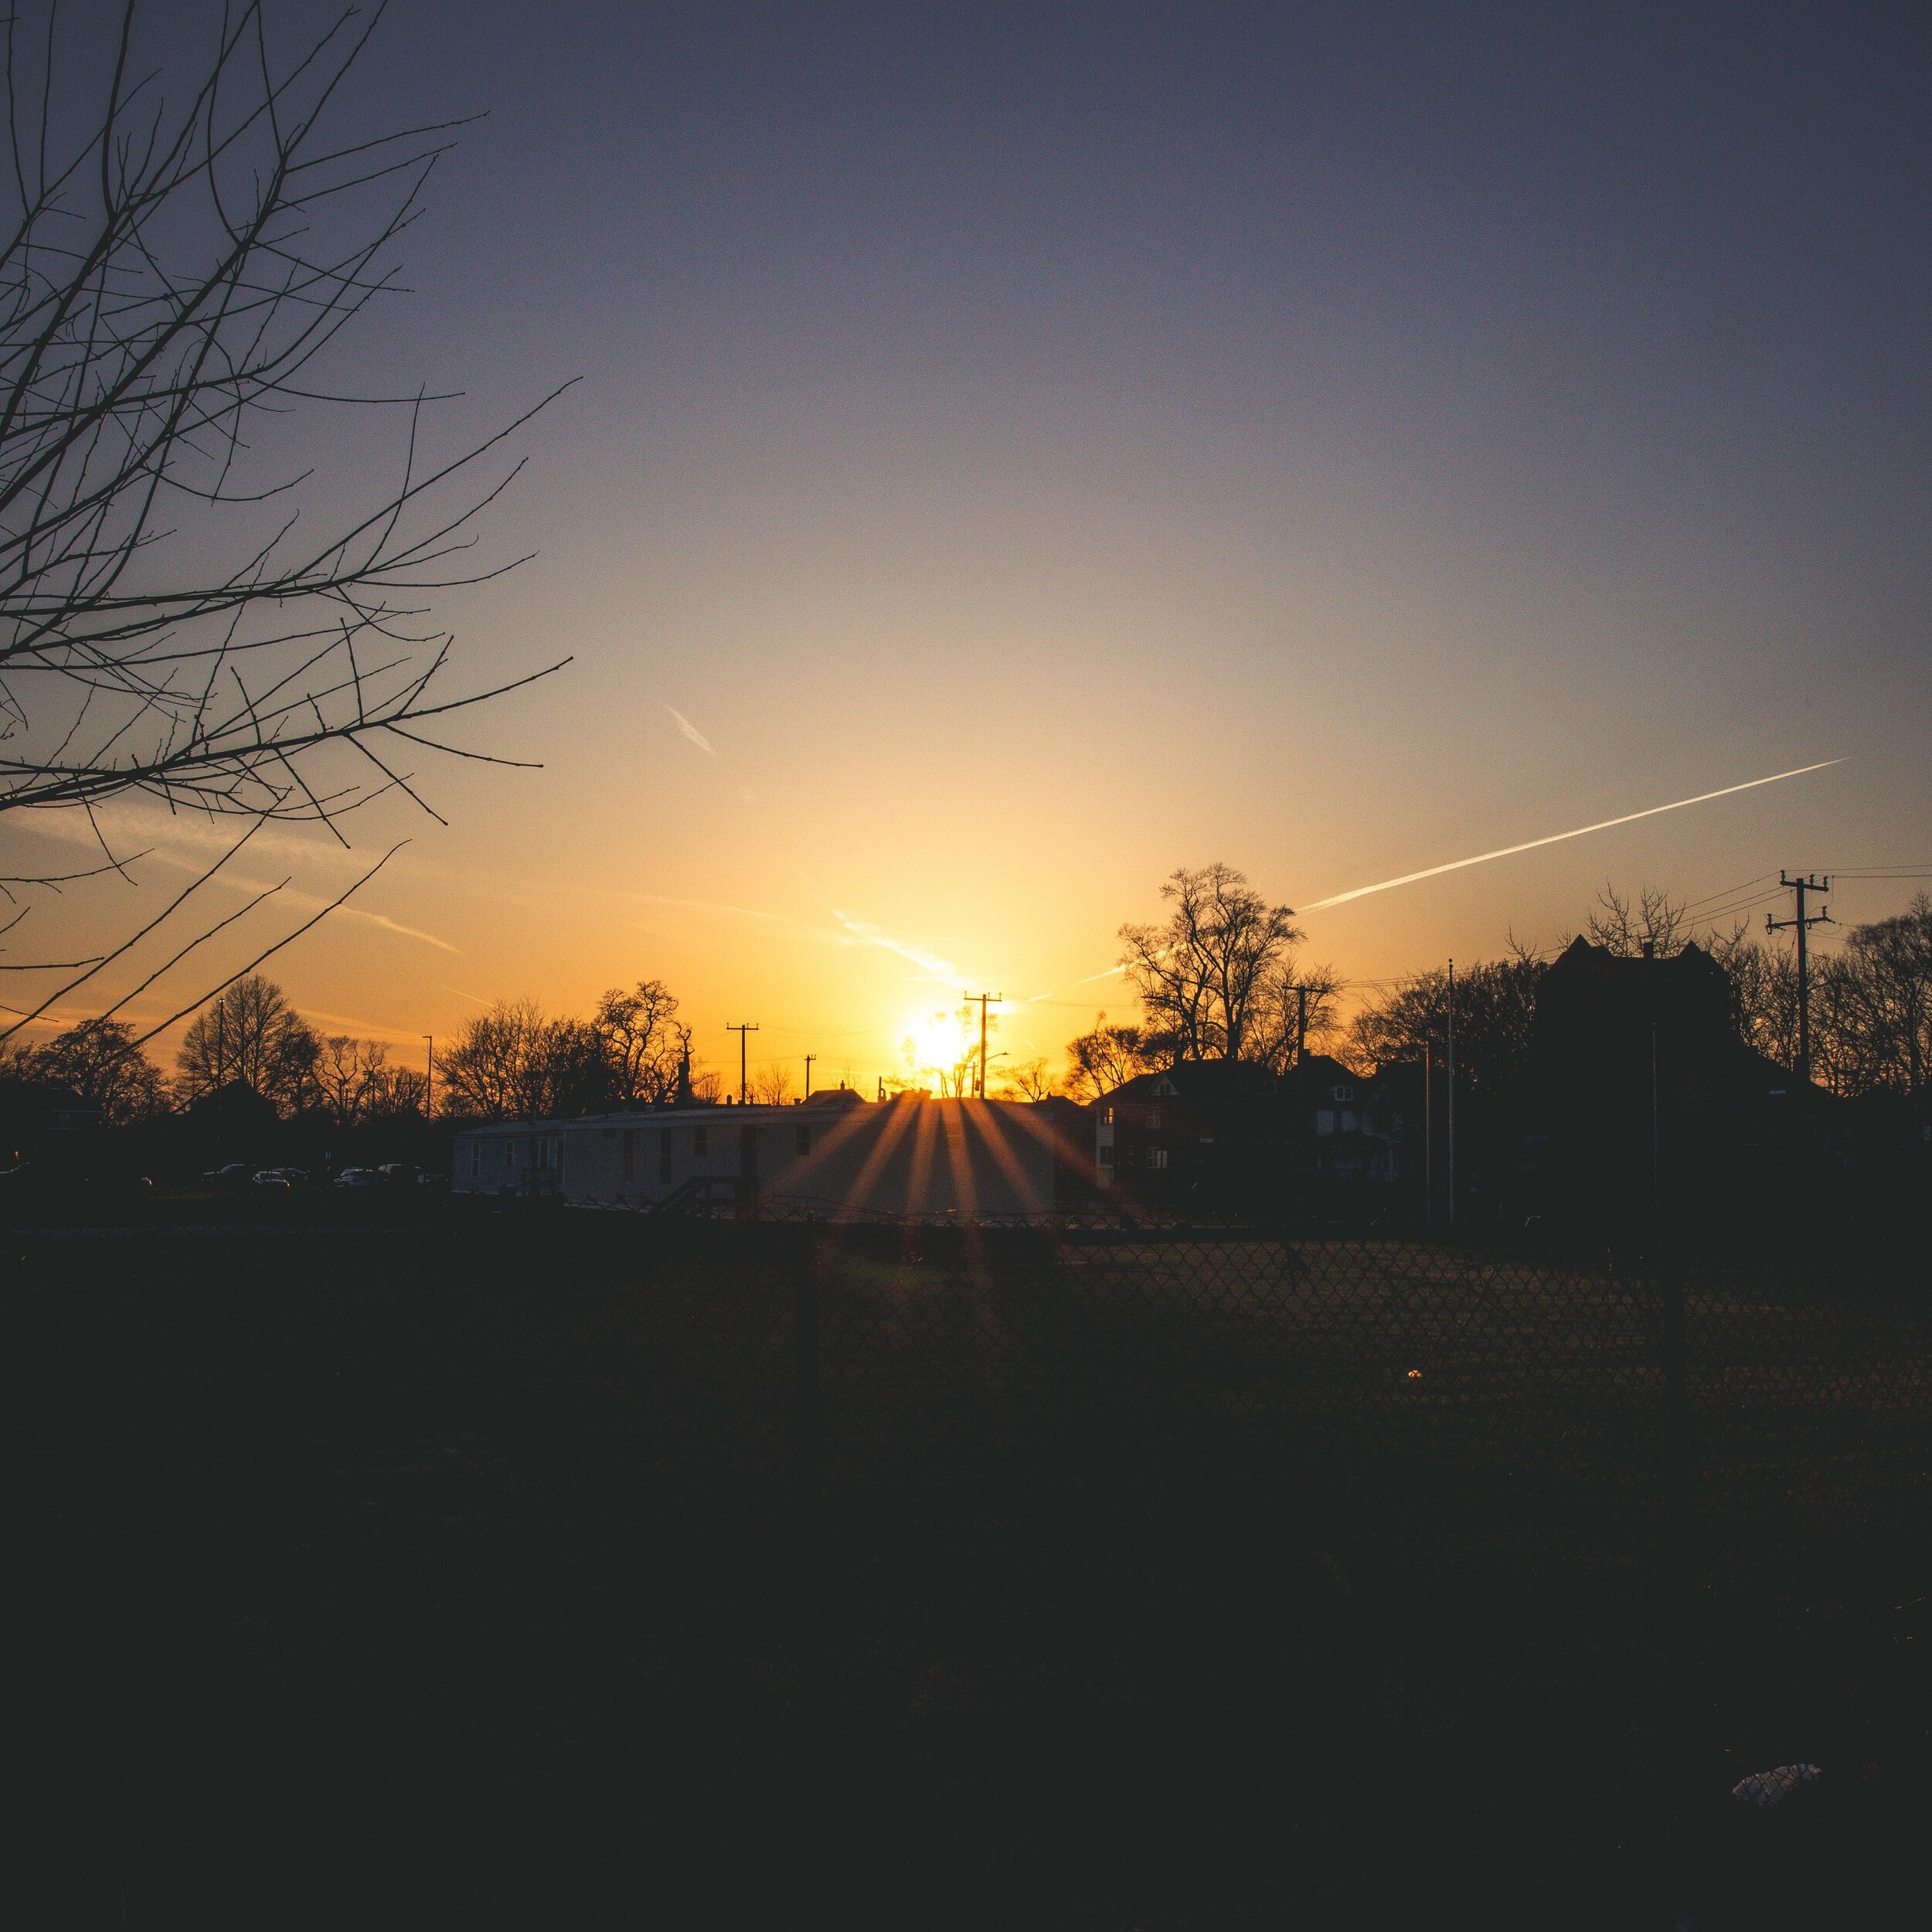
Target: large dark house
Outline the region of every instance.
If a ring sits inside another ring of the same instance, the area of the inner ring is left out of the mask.
[[[1278,1190],[1286,1175],[1290,1127],[1278,1079],[1267,1069],[1247,1062],[1182,1062],[1168,1069],[1136,1077],[1094,1104],[1096,1167],[1102,1185],[1118,1198],[1168,1209],[1199,1208],[1217,1211],[1270,1197]]]
[[[1406,1121],[1396,1081],[1362,1075],[1328,1056],[1312,1055],[1287,1077],[1248,1062],[1185,1062],[1130,1080],[1094,1105],[1096,1166],[1102,1185],[1115,1201],[1177,1210],[1350,1213],[1384,1206],[1403,1172],[1402,1148]]]
[[[1526,1141],[1522,1206],[1576,1223],[1634,1234],[1695,1219],[1784,1172],[1813,1165],[1829,1139],[1835,1101],[1749,1048],[1742,1036],[1731,978],[1712,955],[1693,943],[1672,956],[1621,957],[1580,937],[1550,967],[1539,985],[1532,1046],[1533,1130]]]

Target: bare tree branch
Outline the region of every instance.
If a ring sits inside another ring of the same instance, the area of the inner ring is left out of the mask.
[[[124,867],[94,812],[131,795],[215,817],[321,825],[347,845],[339,820],[395,791],[435,816],[412,764],[416,754],[518,764],[449,740],[443,721],[553,674],[568,658],[494,682],[451,687],[451,634],[425,622],[431,593],[486,581],[524,560],[472,562],[477,521],[519,472],[505,447],[567,383],[482,437],[437,450],[432,421],[457,391],[358,393],[329,380],[322,363],[347,328],[403,290],[398,248],[460,119],[335,138],[328,130],[384,11],[346,8],[309,40],[278,58],[262,0],[209,7],[204,57],[185,78],[150,60],[145,9],[128,0],[114,36],[56,60],[52,0],[9,12],[3,49],[8,148],[0,162],[0,818],[39,805],[87,811],[104,863],[83,872],[0,876],[9,902]],[[403,415],[396,472],[369,498],[318,522],[301,499],[319,474],[309,463],[274,461],[286,416],[299,407]],[[15,1032],[148,937],[187,894],[151,920],[8,1029]],[[175,952],[144,988],[241,915],[234,914]]]

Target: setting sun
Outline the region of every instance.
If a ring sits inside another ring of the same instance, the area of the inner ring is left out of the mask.
[[[951,1011],[931,1011],[908,1018],[902,1030],[903,1077],[933,1087],[942,1095],[962,1093],[976,1071],[981,1046],[978,1004],[971,1002]],[[989,1005],[989,1029],[996,1031],[999,1006]],[[988,1046],[989,1064],[1000,1058],[997,1047]]]

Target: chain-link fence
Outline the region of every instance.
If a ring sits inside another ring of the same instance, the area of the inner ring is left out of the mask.
[[[1405,1239],[1300,1239],[1250,1229],[1079,1225],[1049,1228],[872,1223],[843,1226],[700,1224],[650,1244],[657,1280],[693,1334],[722,1343],[726,1308],[747,1326],[736,1346],[759,1369],[743,1389],[747,1427],[791,1440],[835,1481],[944,1464],[1130,1454],[1216,1458],[1393,1495],[1396,1474],[1522,1492],[1616,1488],[1636,1508],[1728,1513],[1782,1490],[1873,1495],[1917,1481],[1932,1433],[1932,1299],[1912,1266],[1749,1256],[1678,1264],[1574,1257]]]
[[[670,1821],[716,1871],[747,1837],[783,1836],[801,1872],[828,1852],[888,1889],[946,1870],[981,1923],[1276,1923],[1316,1887],[1338,1913],[1400,1859],[1423,1897],[1475,1899],[1504,1866],[1552,1885],[1540,1923],[1675,1923],[1675,1849],[1743,1774],[1801,1760],[1873,1787],[1923,1759],[1924,1498],[1932,1492],[1932,1306],[1910,1260],[1707,1253],[1665,1267],[1593,1254],[1225,1227],[709,1222],[457,1202],[391,1228],[261,1226],[18,1236],[23,1359],[73,1361],[38,1436],[59,1466],[97,1437],[125,1445],[111,1490],[161,1684],[221,1685],[224,1709],[299,1696],[325,1765],[369,1776],[368,1738],[403,1739],[411,1790],[548,1791]],[[1063,1892],[1014,1897],[1026,1860],[1058,1870]]]

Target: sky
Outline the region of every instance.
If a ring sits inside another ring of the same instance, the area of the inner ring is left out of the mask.
[[[1932,426],[1932,141],[1923,18],[1904,7],[517,7],[419,0],[385,19],[347,109],[372,127],[487,111],[440,168],[403,253],[413,294],[369,320],[343,357],[357,379],[461,389],[440,434],[487,430],[569,378],[576,384],[516,440],[528,464],[484,527],[515,573],[437,600],[479,681],[571,658],[566,671],[464,726],[471,743],[542,767],[420,766],[444,826],[406,811],[356,827],[350,854],[278,831],[251,848],[243,876],[319,903],[400,835],[411,842],[354,903],[276,958],[273,972],[319,1023],[417,1048],[505,995],[583,1013],[607,986],[665,979],[712,1064],[736,1068],[730,1022],[757,1022],[750,1058],[871,1086],[914,1022],[983,988],[1008,996],[998,1049],[1051,1056],[1103,1005],[1123,1018],[1116,930],[1156,914],[1165,875],[1222,859],[1289,906],[1805,765],[1830,768],[1309,913],[1305,951],[1364,990],[1435,964],[1565,938],[1608,880],[1729,906],[1791,869],[1932,869],[1927,431]],[[145,883],[57,908],[42,931],[75,940],[168,889],[211,834],[131,813]],[[1831,908],[1847,924],[1900,909],[1912,883],[1845,879]],[[10,857],[76,849],[71,826],[0,825]],[[324,488],[354,492],[361,457],[345,440]]]

